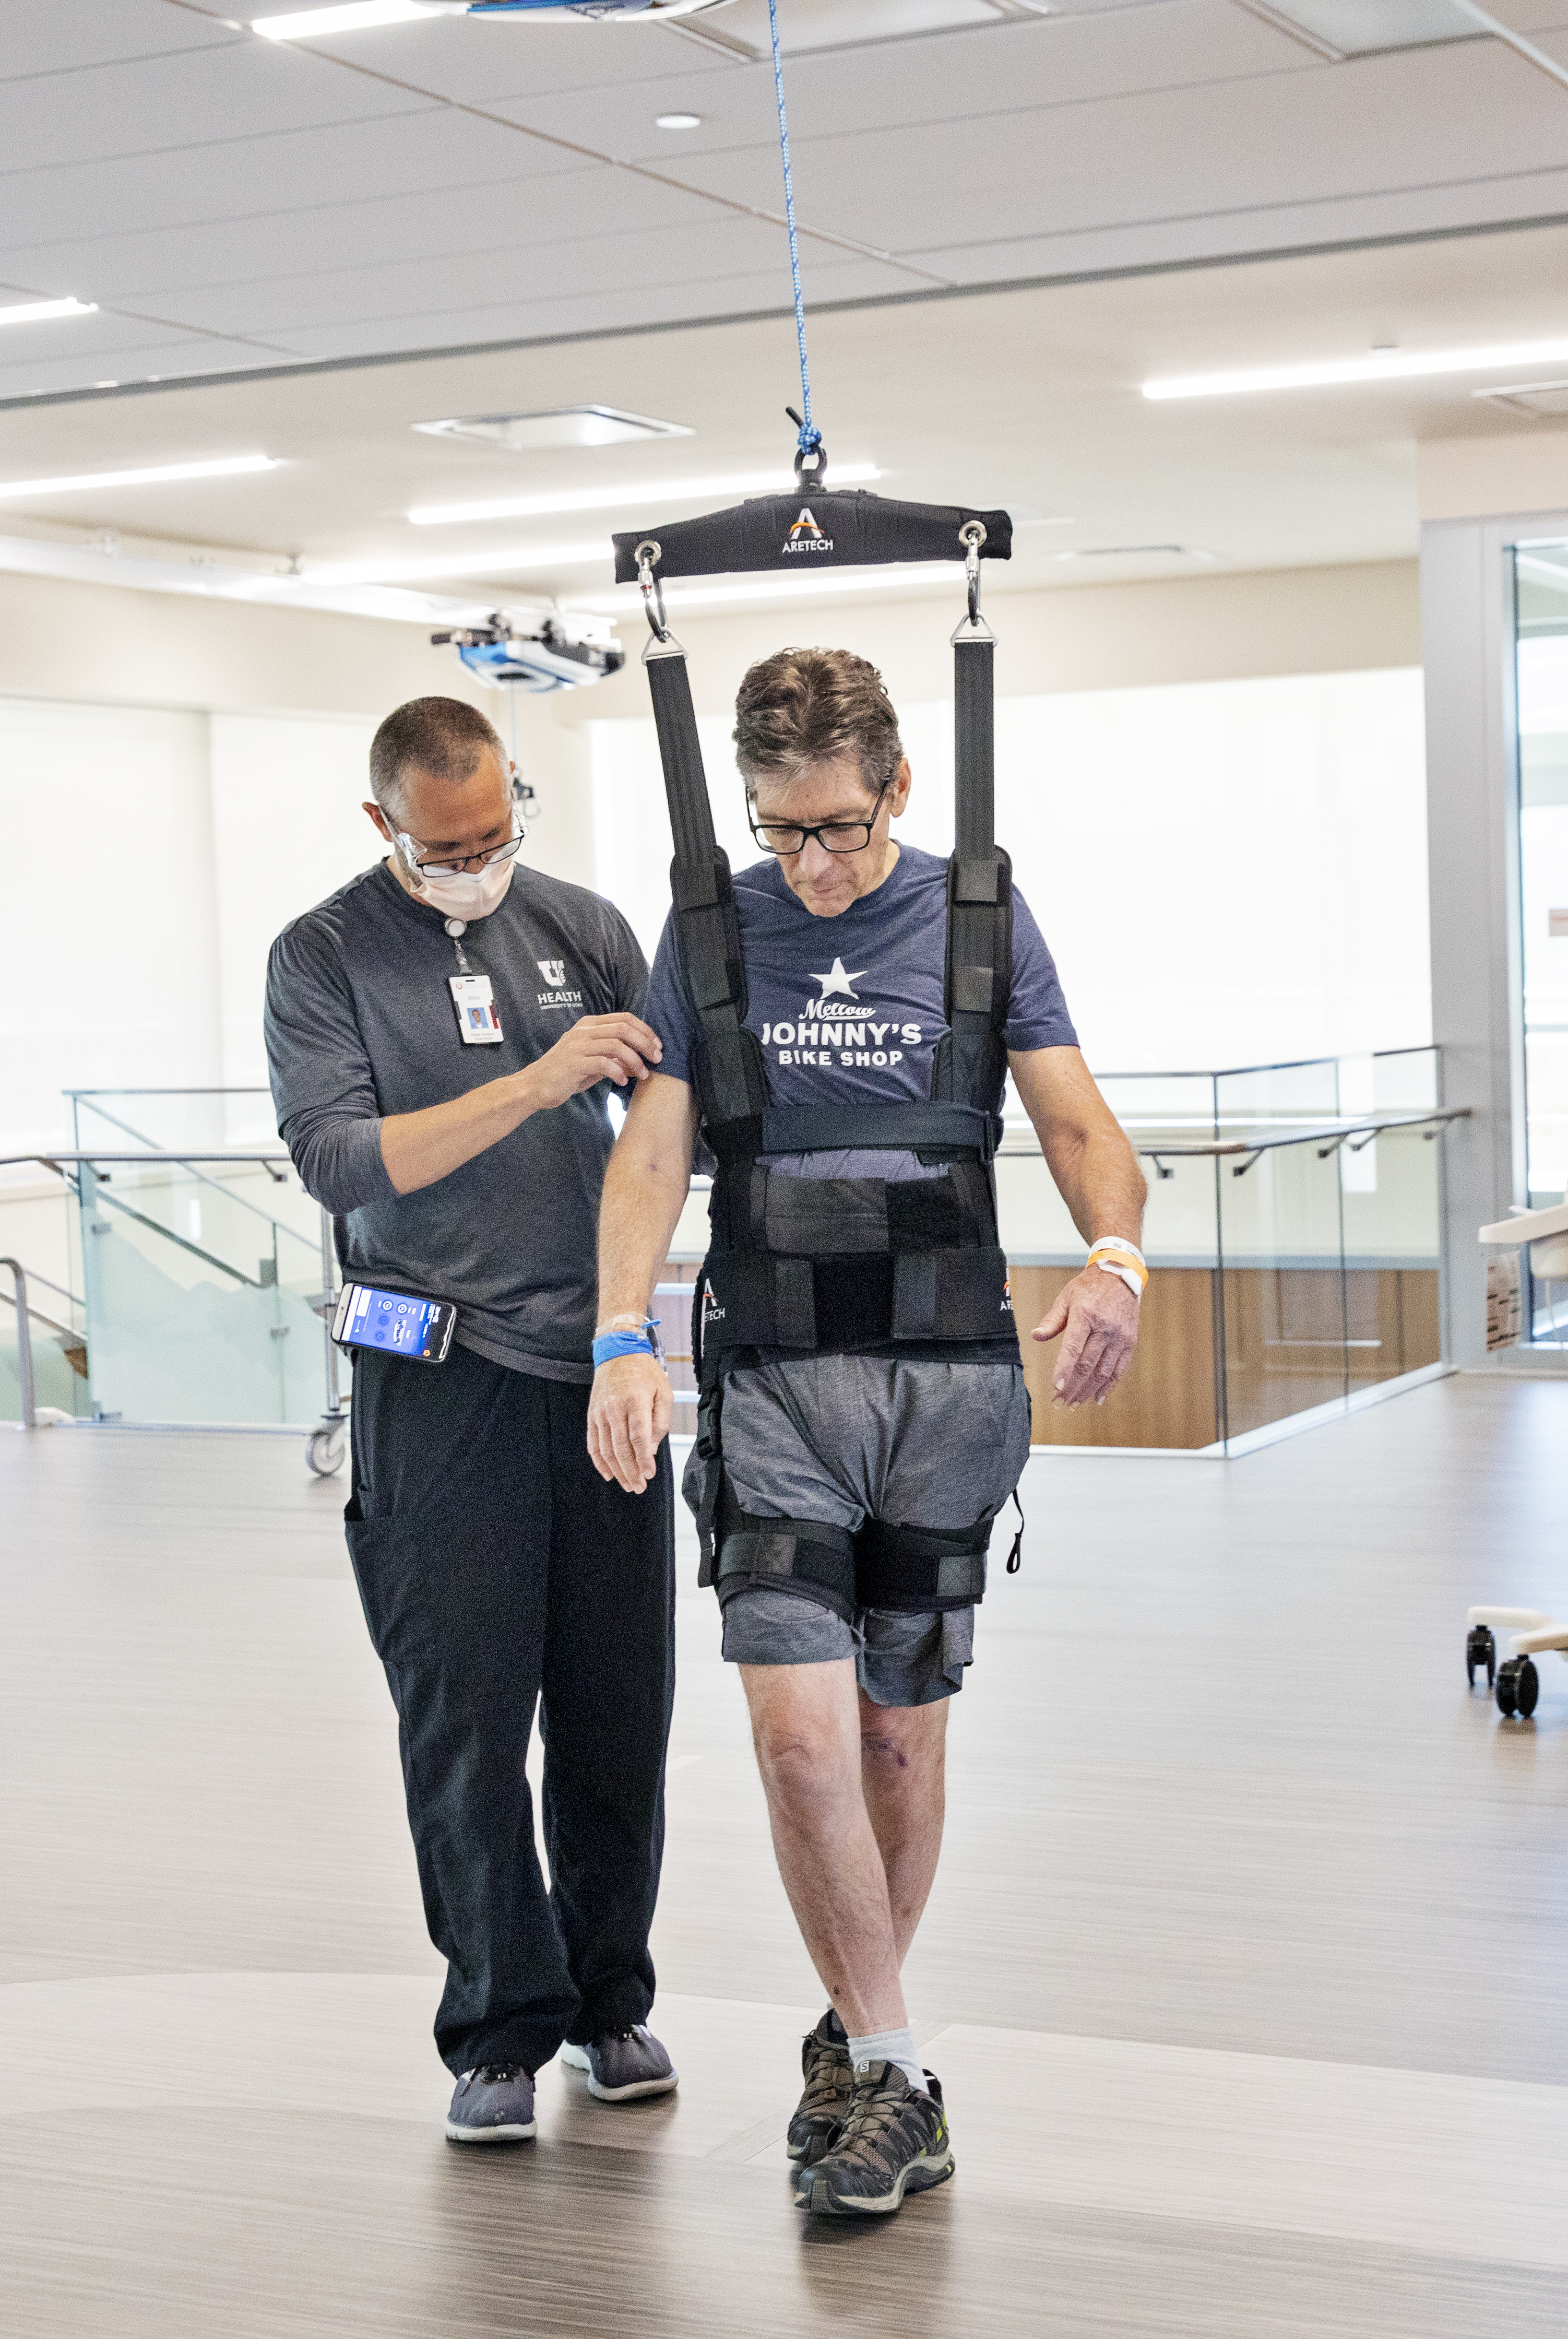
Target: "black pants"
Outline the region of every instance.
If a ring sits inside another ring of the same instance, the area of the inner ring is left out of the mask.
[[[354,1485],[346,1520],[350,1550],[374,1646],[384,1663],[398,1714],[407,1801],[430,1937],[449,1965],[435,2031],[440,2056],[454,2072],[506,2061],[535,2070],[559,2048],[645,2019],[656,1984],[647,1946],[664,1844],[664,1765],[674,1686],[673,1505],[667,1444],[653,1487],[636,1497],[600,1480],[586,1453],[587,1388],[504,1368],[457,1346],[437,1368],[362,1350],[356,1355],[352,1407]],[[537,1698],[545,1754],[542,1821],[552,1881],[546,1895],[524,1763]]]

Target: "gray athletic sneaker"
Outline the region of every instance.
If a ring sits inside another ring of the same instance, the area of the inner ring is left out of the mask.
[[[533,2077],[519,2065],[489,2065],[464,2074],[455,2090],[445,2125],[447,2138],[463,2144],[510,2143],[533,2137],[537,2131]]]
[[[587,2072],[588,2093],[603,2102],[621,2102],[670,2092],[678,2086],[678,2077],[664,2047],[643,2024],[618,2032],[609,2033],[581,2045],[568,2043],[560,2048],[559,2059],[565,2065]]]
[[[928,2189],[952,2176],[954,2166],[939,2081],[928,2071],[924,2091],[912,2088],[903,2072],[892,2062],[875,2062],[856,2072],[848,2113],[842,2131],[828,2155],[814,2166],[803,2170],[797,2186],[797,2202],[812,2213],[841,2216],[892,2214],[900,2208],[906,2193]]]
[[[834,2009],[830,2008],[803,2042],[802,2059],[805,2087],[787,2130],[786,2147],[789,2160],[807,2168],[814,2166],[828,2153],[847,2116],[853,2082],[845,2033]]]

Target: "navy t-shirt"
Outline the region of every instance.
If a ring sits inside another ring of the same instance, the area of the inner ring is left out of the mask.
[[[789,889],[774,858],[738,873],[735,882],[748,989],[747,1023],[763,1045],[772,1100],[779,1105],[892,1103],[930,1098],[935,1049],[948,1028],[943,1011],[947,861],[906,844],[883,883],[831,919],[813,915]],[[1015,888],[1013,895],[1012,971],[1004,1039],[1010,1051],[1078,1045],[1054,962],[1028,905]],[[644,1015],[664,1043],[660,1072],[690,1082],[695,1026],[676,964],[671,923],[667,919],[657,950]],[[800,1176],[905,1179],[928,1175],[912,1152],[847,1151],[770,1159],[769,1166]]]

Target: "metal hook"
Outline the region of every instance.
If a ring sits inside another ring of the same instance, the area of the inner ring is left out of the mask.
[[[662,643],[671,639],[665,606],[661,581],[654,575],[654,565],[662,558],[662,548],[656,540],[646,539],[636,548],[635,558],[637,563],[638,583],[643,596],[647,621],[655,639]]]
[[[797,483],[801,489],[821,491],[825,489],[827,458],[824,444],[819,436],[810,447],[797,446],[794,464]],[[814,462],[808,469],[808,457],[814,457]]]
[[[965,569],[969,621],[972,627],[980,623],[980,549],[986,540],[988,532],[983,523],[976,518],[964,523],[959,532],[960,542],[965,547]]]

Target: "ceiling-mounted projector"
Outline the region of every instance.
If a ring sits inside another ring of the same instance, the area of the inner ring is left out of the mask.
[[[432,646],[455,646],[465,668],[491,686],[519,686],[535,693],[584,686],[605,680],[623,667],[626,655],[617,642],[588,634],[574,638],[557,615],[548,615],[537,621],[518,621],[497,610],[486,624],[431,634]]]

